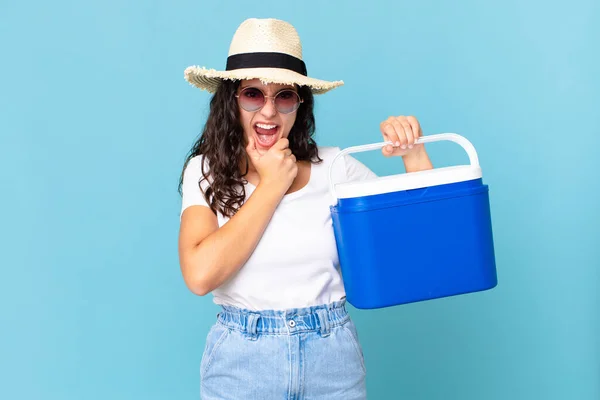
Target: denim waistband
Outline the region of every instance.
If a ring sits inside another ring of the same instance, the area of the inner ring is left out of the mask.
[[[255,336],[261,334],[292,334],[304,332],[318,331],[325,336],[329,334],[331,328],[346,323],[350,318],[345,306],[345,299],[328,304],[310,307],[281,310],[269,310],[253,311],[226,305],[221,306],[222,310],[217,317],[218,322],[228,327],[242,332],[250,336]]]

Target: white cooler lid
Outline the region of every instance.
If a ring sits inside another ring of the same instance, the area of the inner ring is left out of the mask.
[[[482,176],[481,168],[477,165],[460,165],[400,174],[359,181],[350,182],[335,184],[335,191],[338,198],[350,198],[380,194],[434,186],[460,182],[481,178]]]

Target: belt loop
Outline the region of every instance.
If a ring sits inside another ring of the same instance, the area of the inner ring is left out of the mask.
[[[247,327],[246,327],[249,339],[252,340],[256,340],[257,338],[257,324],[259,317],[259,315],[255,313],[249,313],[248,316],[247,323]]]
[[[321,337],[325,337],[329,336],[330,332],[330,325],[326,309],[317,309],[316,312],[319,319],[320,331]]]

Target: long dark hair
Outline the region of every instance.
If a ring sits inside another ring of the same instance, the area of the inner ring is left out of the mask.
[[[179,182],[179,193],[182,194],[183,174],[188,163],[194,156],[203,155],[208,162],[210,171],[205,171],[203,162],[202,167],[203,178],[197,183],[211,209],[215,214],[219,212],[225,216],[231,217],[238,211],[245,199],[245,192],[244,188],[246,171],[240,171],[240,165],[247,165],[247,156],[245,148],[243,129],[239,119],[239,109],[235,94],[241,81],[223,80],[210,101],[210,112],[201,135],[192,147],[186,158]],[[297,112],[296,119],[288,137],[290,148],[298,161],[309,161],[313,163],[320,163],[317,146],[314,140],[315,120],[313,111],[314,107],[314,98],[309,88],[300,86],[298,92],[303,101]],[[212,181],[205,192],[199,184],[204,180],[208,180],[209,174]]]

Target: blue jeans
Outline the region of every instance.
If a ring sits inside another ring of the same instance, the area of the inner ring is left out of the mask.
[[[216,322],[209,331],[201,364],[201,400],[207,400],[276,400],[308,400],[325,399],[366,400],[366,389],[365,380],[366,372],[362,349],[359,343],[356,330],[342,300],[328,305],[278,311],[273,310],[256,312],[223,305]]]

